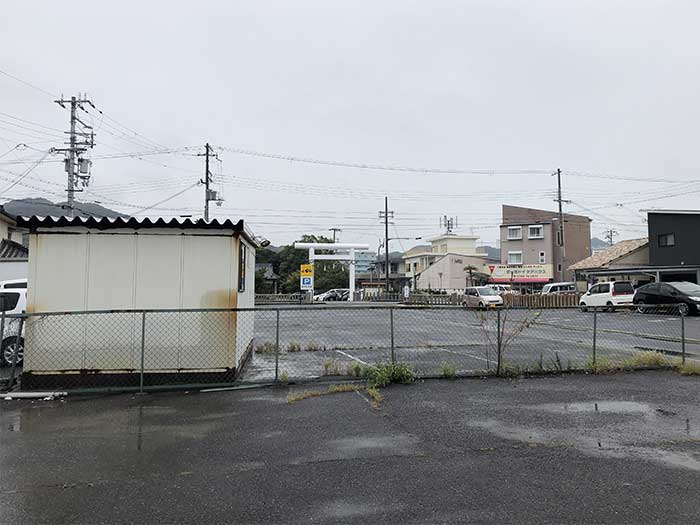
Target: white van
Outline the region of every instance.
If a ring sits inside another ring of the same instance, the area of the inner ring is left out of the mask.
[[[549,283],[544,285],[541,292],[542,295],[559,294],[564,294],[575,293],[576,291],[575,283],[571,282],[556,282],[554,283]]]
[[[24,346],[24,326],[22,329],[22,333],[19,340],[19,348],[17,344],[17,333],[20,322],[19,318],[6,318],[4,324],[2,339],[0,343],[0,366],[11,366],[13,362],[13,355],[17,354],[16,364],[21,365],[23,360]],[[25,280],[25,288],[4,288],[4,283],[0,283],[0,311],[4,314],[20,314],[26,312],[26,305],[27,293]]]
[[[609,311],[613,311],[618,306],[631,305],[634,298],[635,291],[631,283],[626,281],[612,281],[614,282],[599,283],[594,285],[582,296],[579,303],[581,311],[585,312],[590,307],[604,308]]]

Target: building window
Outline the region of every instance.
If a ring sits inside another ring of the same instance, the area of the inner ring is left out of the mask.
[[[659,234],[658,239],[658,243],[659,247],[668,247],[675,246],[675,237],[674,233],[668,233],[666,234]]]
[[[507,235],[507,239],[510,240],[518,240],[522,239],[522,227],[520,226],[509,226],[508,228]]]
[[[542,252],[539,252],[539,264],[546,264],[546,254],[544,251],[540,251]]]
[[[557,228],[556,235],[556,242],[558,246],[562,246],[563,245],[562,238],[562,231],[558,229]]]
[[[516,252],[508,252],[507,264],[511,265],[517,265],[522,264],[522,254],[521,250]]]
[[[528,226],[528,238],[531,239],[543,239],[544,237],[544,233],[543,226],[541,225],[536,225],[532,226]]]
[[[557,265],[557,272],[561,272],[562,270],[562,265],[563,264],[559,263]]]
[[[239,241],[239,254],[238,283],[238,292],[245,292],[246,268],[246,255],[247,248],[245,244],[241,241]]]
[[[395,263],[390,263],[390,273],[397,273],[397,264]]]

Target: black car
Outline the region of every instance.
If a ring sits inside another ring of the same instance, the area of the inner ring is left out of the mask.
[[[636,305],[639,312],[652,312],[654,306],[661,305],[678,305],[679,312],[683,315],[694,314],[700,313],[700,285],[689,282],[660,282],[658,283],[651,283],[640,287],[636,290],[633,302]]]

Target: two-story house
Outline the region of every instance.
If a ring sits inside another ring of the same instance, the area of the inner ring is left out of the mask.
[[[590,236],[590,219],[585,216],[570,214],[563,214],[563,240],[561,236],[559,218],[557,212],[514,206],[502,205],[502,222],[500,226],[501,254],[501,263],[492,270],[492,282],[542,284],[552,281],[570,281],[574,273],[567,267],[591,255]]]

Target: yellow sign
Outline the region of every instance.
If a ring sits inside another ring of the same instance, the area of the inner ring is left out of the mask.
[[[313,277],[314,273],[314,265],[312,264],[302,264],[300,267],[300,276],[303,277]]]

